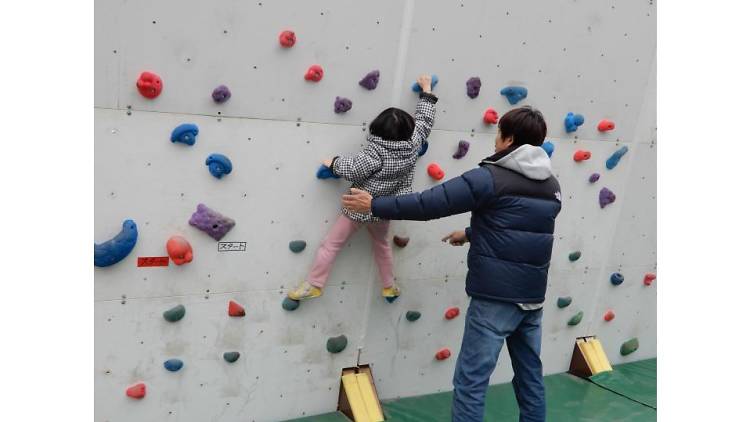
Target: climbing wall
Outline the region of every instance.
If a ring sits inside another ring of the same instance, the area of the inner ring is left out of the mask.
[[[95,414],[99,421],[274,421],[335,410],[341,368],[367,363],[372,364],[378,393],[385,399],[449,390],[468,300],[464,292],[466,249],[440,243],[441,236],[468,225],[468,214],[430,222],[393,222],[391,233],[411,238],[406,248],[394,247],[395,269],[403,294],[394,304],[382,300],[367,233],[357,233],[339,257],[323,296],[290,312],[280,307],[286,291],[305,277],[317,245],[338,215],[340,196],[348,186],[344,180],[318,180],[314,174],[322,159],[356,152],[365,140],[367,123],[383,109],[394,104],[411,112],[418,98],[409,88],[419,72],[437,74],[438,116],[427,153],[417,161],[415,191],[435,185],[426,172],[428,163],[438,162],[449,178],[468,170],[493,151],[494,126],[484,124],[481,117],[489,106],[500,114],[514,107],[498,91],[508,85],[528,88],[528,96],[517,104],[537,106],[547,118],[554,170],[562,185],[563,209],[558,219],[544,320],[543,360],[546,374],[567,371],[575,336],[599,335],[613,364],[656,356],[656,281],[646,287],[643,275],[656,272],[655,6],[652,1],[553,0],[543,4],[515,1],[291,2],[102,0],[96,3],[95,57],[95,242],[103,242],[120,232],[123,220],[132,219],[138,226],[137,244],[121,262],[95,270]],[[200,202],[237,223],[219,242],[187,223]],[[180,266],[138,266],[138,257],[165,257],[167,238],[181,235],[192,244],[193,261]],[[145,99],[135,86],[143,70],[161,76],[164,86],[158,98]],[[212,176],[204,162],[210,154],[223,154],[232,161],[232,171],[220,179]],[[169,142],[172,129],[187,122],[200,128],[194,145]],[[491,382],[508,382],[513,374],[505,351]],[[364,75],[377,68],[381,72],[378,88],[368,91],[357,84]],[[326,339],[344,334],[349,345],[337,355],[326,351]],[[585,116],[584,124],[567,134],[563,120],[568,112]],[[219,105],[210,95],[219,84],[228,86],[232,98]],[[478,76],[483,84],[476,99],[467,97],[466,80]],[[306,81],[303,77],[313,63],[325,69],[321,82]],[[184,304],[185,316],[177,322],[166,321],[163,311]],[[333,113],[336,96],[349,98],[354,106],[346,113]],[[285,29],[297,33],[293,48],[282,47],[277,36]],[[604,167],[608,157],[626,145],[628,151],[611,170]],[[127,387],[143,382],[147,394],[141,399],[126,396]],[[616,194],[616,201],[602,208],[598,196],[604,186]],[[245,307],[245,317],[227,315],[230,299]],[[638,337],[639,349],[622,357],[621,344]],[[453,159],[459,139],[471,143],[466,157]],[[180,359],[185,366],[173,373],[164,368],[167,359]],[[603,118],[615,122],[615,130],[600,133],[596,126]],[[290,240],[305,240],[308,246],[297,254],[288,249]],[[589,151],[592,158],[578,163],[572,159],[577,150]],[[461,314],[445,320],[444,310],[456,306]],[[224,361],[224,352],[240,352],[236,362]],[[435,354],[446,347],[453,355],[436,361]],[[416,322],[405,319],[408,310],[422,312]],[[584,316],[576,326],[567,323],[580,310]],[[559,297],[573,298],[566,308],[556,306]],[[618,286],[610,281],[613,272],[625,278]],[[616,316],[609,322],[602,318],[610,309]],[[595,171],[600,180],[588,182]]]

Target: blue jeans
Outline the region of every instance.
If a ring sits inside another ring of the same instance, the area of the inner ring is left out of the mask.
[[[530,311],[521,310],[516,304],[484,300],[472,297],[465,320],[465,331],[455,370],[453,382],[454,390],[452,413],[453,422],[483,422],[485,397],[490,377],[496,366],[499,354],[506,340],[514,374],[512,382],[520,412],[519,422],[545,421],[546,412],[542,365],[540,357],[542,310]]]

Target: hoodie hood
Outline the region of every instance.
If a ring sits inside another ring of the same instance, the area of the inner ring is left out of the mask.
[[[383,139],[377,136],[369,135],[368,141],[383,149],[387,150],[392,155],[404,159],[411,157],[415,151],[419,149],[419,147],[415,147],[410,140],[396,141]]]
[[[551,162],[546,152],[540,147],[524,144],[508,153],[500,152],[486,159],[480,164],[487,164],[494,165],[512,170],[532,180],[546,180],[552,175]]]

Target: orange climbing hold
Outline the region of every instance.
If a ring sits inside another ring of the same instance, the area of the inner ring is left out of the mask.
[[[137,399],[142,399],[146,394],[146,386],[144,382],[140,382],[127,388],[126,393],[127,396]]]
[[[246,315],[244,307],[243,307],[239,304],[233,300],[229,300],[228,311],[228,315],[234,317],[243,317]]]
[[[649,286],[651,285],[656,278],[656,275],[652,273],[646,273],[643,280],[644,285]]]
[[[591,158],[591,154],[589,151],[583,150],[577,150],[574,154],[573,158],[575,162],[579,162],[587,160]]]
[[[445,311],[445,319],[451,320],[458,316],[460,313],[460,311],[458,307],[451,307]]]
[[[606,119],[602,119],[599,123],[597,127],[597,129],[601,132],[610,131],[614,129],[615,127],[615,123],[610,120]]]
[[[449,349],[447,348],[443,348],[438,351],[435,355],[436,360],[444,360],[450,357],[451,353]]]
[[[498,122],[499,118],[497,111],[490,107],[485,112],[483,116],[483,119],[486,124],[495,124]]]
[[[167,253],[176,265],[182,265],[191,262],[193,257],[193,252],[190,243],[184,238],[180,236],[171,236],[166,245]]]
[[[428,175],[434,179],[435,180],[441,180],[445,175],[445,173],[440,167],[437,163],[432,163],[428,165],[427,169]]]
[[[323,77],[323,68],[319,65],[315,64],[315,65],[310,66],[306,73],[304,77],[305,80],[315,82],[319,82]]]
[[[285,30],[280,33],[279,38],[279,42],[282,47],[287,48],[291,48],[296,42],[296,36],[294,32],[290,30]]]
[[[604,315],[604,320],[608,322],[614,319],[615,317],[615,313],[611,310],[607,310],[605,314]]]

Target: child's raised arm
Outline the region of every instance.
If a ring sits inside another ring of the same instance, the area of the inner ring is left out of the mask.
[[[435,103],[439,99],[431,93],[431,77],[428,75],[422,75],[416,80],[422,89],[420,94],[415,113],[415,128],[411,140],[412,144],[419,147],[428,137],[433,126],[436,113]]]
[[[343,157],[335,157],[329,167],[335,175],[341,176],[352,182],[362,181],[368,178],[368,177],[382,168],[382,160],[370,143],[366,147],[356,155]]]

